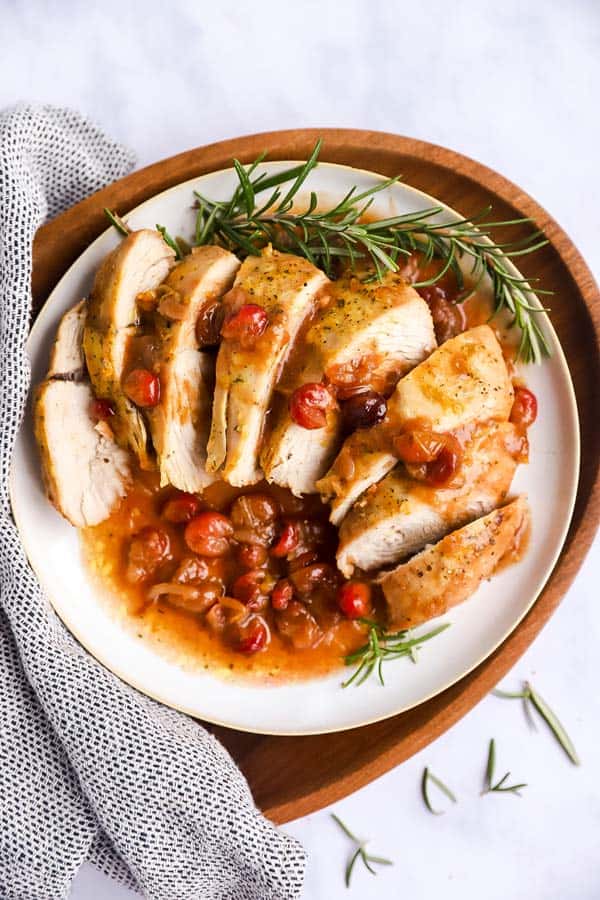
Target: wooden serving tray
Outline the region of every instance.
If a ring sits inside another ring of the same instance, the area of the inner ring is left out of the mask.
[[[217,727],[212,728],[232,754],[247,777],[258,806],[275,822],[281,823],[312,812],[352,792],[411,756],[449,728],[489,692],[525,651],[559,603],[581,565],[597,527],[600,507],[599,459],[600,455],[600,296],[590,272],[572,242],[551,217],[524,192],[497,173],[461,155],[438,146],[385,133],[331,129],[310,129],[267,133],[226,141],[189,151],[131,174],[72,208],[38,230],[33,250],[33,297],[37,310],[69,265],[107,225],[102,210],[106,205],[122,214],[166,188],[193,177],[231,165],[232,156],[248,163],[266,148],[270,159],[305,160],[318,137],[325,138],[320,158],[392,176],[401,173],[406,183],[421,189],[469,216],[491,203],[495,220],[527,216],[549,237],[549,246],[518,262],[527,278],[540,277],[546,287],[554,290],[551,317],[567,357],[575,388],[581,425],[582,458],[577,500],[571,525],[561,556],[540,598],[522,622],[494,654],[469,675],[433,699],[401,715],[350,732],[308,737],[274,737],[248,734]]]

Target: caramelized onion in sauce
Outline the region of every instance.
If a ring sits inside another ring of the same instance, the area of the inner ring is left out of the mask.
[[[365,641],[365,628],[357,619],[371,616],[382,622],[380,588],[360,572],[349,582],[336,569],[337,531],[327,522],[328,509],[317,496],[296,497],[284,489],[264,483],[244,491],[217,481],[200,496],[160,488],[155,473],[138,473],[133,489],[110,519],[92,531],[102,541],[101,564],[106,564],[115,592],[126,598],[139,617],[146,617],[155,629],[176,631],[192,653],[201,647],[206,659],[219,659],[223,666],[251,671],[309,674],[327,670]],[[472,433],[442,434],[415,420],[404,433],[394,432],[387,418],[387,402],[398,375],[377,376],[381,360],[368,356],[328,369],[322,383],[306,383],[292,393],[294,377],[284,387],[280,403],[290,402],[293,419],[305,428],[324,428],[329,409],[339,410],[347,433],[359,428],[366,447],[394,453],[413,478],[434,485],[448,485],[459,472],[464,445]],[[278,328],[243,290],[234,287],[223,299],[206,303],[195,328],[199,347],[217,346],[222,336],[258,353],[256,342],[267,328]],[[489,316],[489,310],[476,296],[461,304],[456,276],[450,271],[436,284],[416,287],[431,309],[438,343]],[[132,342],[126,371],[145,370],[153,378],[158,341],[149,324],[154,313],[176,321],[184,313],[176,291],[159,289],[137,296],[143,334]],[[519,461],[527,461],[527,428],[535,420],[537,404],[532,392],[517,384],[511,420],[516,426],[510,450]],[[414,255],[404,265],[403,274],[411,283],[428,280],[441,262]],[[335,470],[340,479],[355,477],[353,453],[341,450]],[[302,354],[292,351],[293,377],[302,368]],[[96,400],[97,418],[103,419],[112,413]],[[147,405],[148,394],[138,396],[140,406]]]

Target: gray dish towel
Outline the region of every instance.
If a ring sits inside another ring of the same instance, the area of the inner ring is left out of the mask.
[[[222,746],[197,723],[137,693],[102,667],[77,644],[52,611],[27,562],[10,513],[8,483],[11,454],[29,391],[29,367],[24,348],[29,328],[32,239],[42,222],[133,168],[134,157],[74,112],[50,107],[19,107],[0,113],[0,494],[0,900],[58,900],[68,895],[71,882],[81,863],[88,859],[116,879],[157,900],[285,900],[301,894],[305,857],[302,848],[291,838],[276,830],[255,808],[246,781]]]

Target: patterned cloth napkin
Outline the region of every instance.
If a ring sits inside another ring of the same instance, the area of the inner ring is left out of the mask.
[[[32,246],[35,230],[48,218],[128,172],[135,162],[130,152],[112,142],[76,113],[58,108],[22,106],[0,113],[0,856],[0,897],[4,900],[58,900],[67,896],[74,876],[82,862],[90,860],[115,879],[157,900],[285,900],[301,894],[305,856],[297,842],[275,829],[255,808],[246,782],[223,747],[197,723],[137,693],[106,670],[82,649],[54,615],[26,560],[10,513],[8,484],[10,459],[29,391],[29,366],[24,347],[30,325]]]

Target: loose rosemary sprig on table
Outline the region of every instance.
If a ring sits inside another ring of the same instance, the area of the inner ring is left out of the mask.
[[[360,858],[366,868],[371,874],[376,875],[377,873],[372,867],[372,865],[385,865],[389,866],[394,865],[392,861],[385,858],[374,856],[366,852],[366,841],[362,841],[356,837],[342,821],[333,812],[331,815],[333,819],[347,836],[354,842],[356,848],[349,861],[345,871],[345,881],[346,887],[350,887],[351,876],[356,861]]]
[[[434,809],[429,796],[429,782],[433,784],[454,803],[457,803],[457,799],[454,793],[438,778],[426,767],[423,773],[421,783],[421,792],[424,803],[429,812],[435,815],[442,815],[443,811]]]
[[[345,666],[358,665],[352,676],[341,685],[347,687],[353,684],[359,685],[365,682],[376,668],[381,686],[385,684],[382,670],[384,661],[405,657],[410,657],[414,663],[416,659],[416,652],[423,643],[438,635],[449,627],[449,623],[445,623],[422,635],[412,638],[408,630],[387,633],[383,627],[376,622],[366,619],[359,619],[361,623],[368,626],[368,638],[366,643],[345,657]]]
[[[580,760],[572,740],[556,715],[546,702],[529,682],[524,682],[523,690],[519,692],[507,692],[497,689],[492,692],[495,696],[506,699],[520,699],[524,701],[526,711],[529,711],[530,706],[534,708],[546,723],[552,733],[568,757],[574,765],[580,765]]]
[[[217,243],[242,256],[258,254],[269,242],[274,248],[304,256],[332,276],[335,260],[341,258],[355,267],[358,261],[370,261],[379,280],[389,271],[399,271],[398,260],[417,251],[422,252],[426,263],[436,257],[443,261],[439,272],[416,286],[432,285],[450,270],[454,271],[463,301],[486,275],[491,279],[494,302],[494,315],[507,308],[512,314],[514,325],[520,329],[519,357],[525,361],[539,361],[551,351],[536,318],[539,309],[534,303],[534,295],[526,280],[508,271],[505,260],[527,254],[545,245],[548,241],[537,231],[522,239],[499,243],[493,239],[494,228],[528,223],[526,218],[495,222],[487,220],[490,207],[469,218],[445,224],[434,221],[443,208],[437,207],[374,221],[364,221],[377,193],[397,182],[398,178],[388,179],[363,192],[353,187],[337,205],[323,211],[317,194],[313,190],[304,209],[296,209],[301,188],[318,161],[321,145],[319,140],[306,163],[271,176],[254,174],[265,153],[247,167],[233,160],[239,184],[228,201],[212,200],[197,192],[196,245]],[[465,292],[463,273],[460,263],[462,259],[469,260],[475,287]],[[262,203],[257,196],[266,191],[270,192]],[[536,288],[538,293],[550,293]]]
[[[485,783],[482,795],[493,792],[504,793],[502,792],[512,793],[517,796],[522,796],[519,792],[522,788],[526,787],[527,783],[523,783],[512,785],[506,785],[505,783],[510,776],[510,772],[508,772],[498,781],[494,785],[495,757],[495,740],[492,738],[489,743],[485,777]]]

